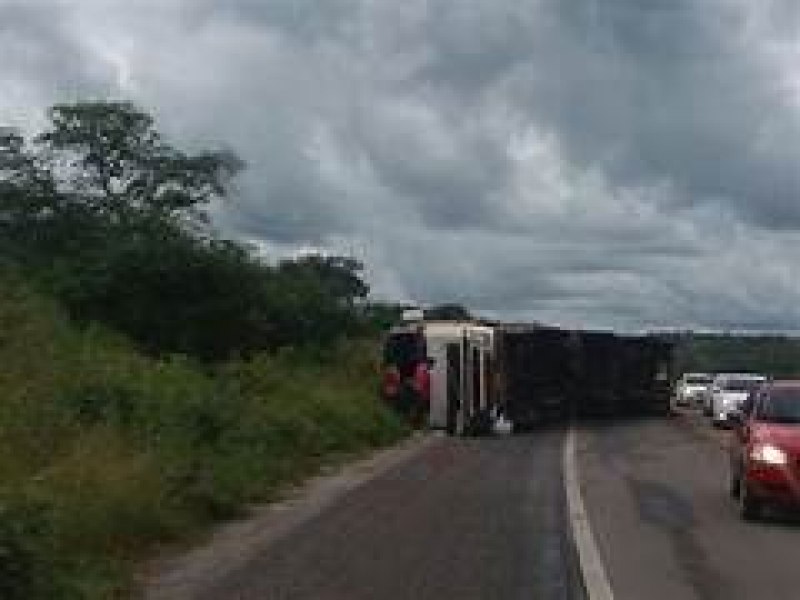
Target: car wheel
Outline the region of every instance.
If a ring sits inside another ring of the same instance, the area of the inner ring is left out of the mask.
[[[741,518],[748,521],[753,521],[760,518],[762,511],[762,505],[760,501],[751,494],[747,487],[747,485],[742,482],[740,483],[739,498],[739,510]]]

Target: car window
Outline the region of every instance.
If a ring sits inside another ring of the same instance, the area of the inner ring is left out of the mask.
[[[426,355],[424,339],[418,333],[405,332],[392,334],[389,338],[386,343],[384,350],[384,360],[386,364],[392,364],[397,366],[403,374],[411,371],[418,361],[424,360]]]
[[[729,380],[723,383],[722,388],[727,391],[740,392],[748,392],[760,386],[762,382],[760,380],[750,379],[741,379],[739,380]]]
[[[740,408],[742,414],[747,415],[751,414],[759,397],[759,392],[754,390],[749,394],[747,398],[742,404]]]
[[[757,416],[760,421],[775,423],[800,424],[800,388],[798,389],[773,389],[769,393],[764,395],[758,407],[758,412]]]

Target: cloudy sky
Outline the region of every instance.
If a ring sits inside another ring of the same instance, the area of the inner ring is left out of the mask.
[[[378,296],[429,303],[457,300],[482,313],[514,319],[534,319],[574,326],[625,328],[800,329],[800,3],[796,0],[59,0],[0,0],[0,123],[35,130],[51,102],[82,99],[131,98],[156,115],[163,130],[182,145],[230,145],[249,163],[232,201],[217,213],[217,225],[229,235],[256,242],[272,255],[315,247],[353,254],[363,259]]]

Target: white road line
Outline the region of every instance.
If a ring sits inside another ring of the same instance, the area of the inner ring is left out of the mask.
[[[565,440],[563,458],[564,483],[566,491],[568,516],[570,523],[572,537],[577,549],[581,573],[589,600],[614,600],[614,595],[592,531],[590,521],[585,508],[580,488],[580,482],[575,449],[575,442],[576,434],[574,429],[570,427]]]

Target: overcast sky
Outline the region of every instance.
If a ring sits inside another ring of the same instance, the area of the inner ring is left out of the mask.
[[[573,326],[625,328],[800,329],[800,1],[789,0],[0,0],[0,123],[35,129],[49,103],[82,99],[130,98],[157,116],[161,127],[179,144],[231,146],[249,163],[231,202],[217,213],[217,224],[229,235],[259,243],[271,255],[310,247],[350,253],[364,260],[377,296],[427,303],[459,301],[480,312],[510,319],[533,319]]]

